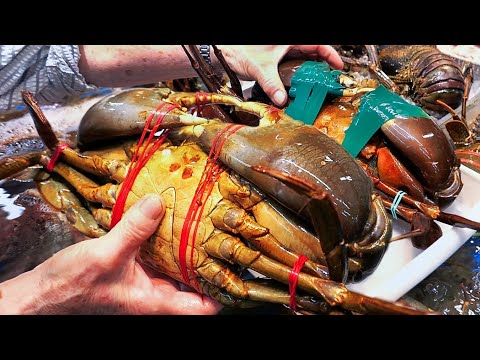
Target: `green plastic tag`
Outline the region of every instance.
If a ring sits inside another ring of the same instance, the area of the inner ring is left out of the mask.
[[[419,106],[410,104],[398,95],[388,90],[382,84],[374,90],[361,98],[358,111],[345,133],[345,137],[342,145],[352,156],[356,157],[361,150],[378,129],[386,122],[392,119],[398,119],[412,117],[421,117],[430,118]]]
[[[309,125],[313,124],[328,93],[335,95],[342,95],[344,87],[337,82],[338,76],[343,72],[335,70],[331,70],[328,64],[323,62],[305,61],[297,70],[292,78],[292,84],[288,94],[293,99],[285,111],[286,114]]]

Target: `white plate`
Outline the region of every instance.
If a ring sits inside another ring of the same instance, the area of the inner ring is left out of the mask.
[[[389,245],[381,262],[373,274],[361,282],[346,286],[351,290],[366,295],[383,299],[389,301],[396,301],[429,275],[451,256],[474,234],[475,230],[461,228],[439,223],[444,235],[424,251],[414,248],[409,239],[393,242]],[[480,221],[480,175],[467,167],[461,165],[463,188],[457,199],[442,211],[460,215],[475,221]],[[394,220],[393,236],[409,231],[409,225],[400,220]]]

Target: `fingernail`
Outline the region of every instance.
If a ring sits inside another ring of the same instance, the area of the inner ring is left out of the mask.
[[[278,92],[277,90],[273,96],[273,99],[277,105],[283,105],[284,101],[285,103],[286,97],[285,92],[278,90]]]
[[[155,220],[159,217],[163,210],[162,199],[160,195],[156,194],[149,194],[140,200],[139,209],[145,216]]]

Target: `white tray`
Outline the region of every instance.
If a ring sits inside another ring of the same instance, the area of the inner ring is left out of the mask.
[[[429,275],[458,250],[471,236],[475,234],[475,230],[455,227],[441,223],[439,223],[444,235],[424,251],[414,248],[409,239],[392,242],[388,247],[383,259],[374,273],[361,282],[346,286],[351,290],[366,295],[383,299],[389,301],[396,301]],[[463,188],[457,199],[443,211],[460,215],[475,221],[480,221],[480,175],[467,167],[461,165]],[[402,220],[394,220],[393,236],[406,232],[411,228]]]

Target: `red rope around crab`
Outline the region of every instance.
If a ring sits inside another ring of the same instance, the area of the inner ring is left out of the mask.
[[[139,172],[150,158],[165,140],[168,132],[167,130],[158,138],[152,143],[153,138],[166,114],[179,106],[168,103],[162,102],[149,117],[146,122],[145,126],[132,159],[130,167],[118,195],[118,197],[112,210],[112,217],[110,227],[113,228],[121,219],[128,195]],[[152,120],[158,113],[158,116],[152,129],[153,130],[149,130]],[[148,131],[150,133],[144,145],[144,140]],[[139,151],[142,146],[143,148],[142,152],[139,155]]]

